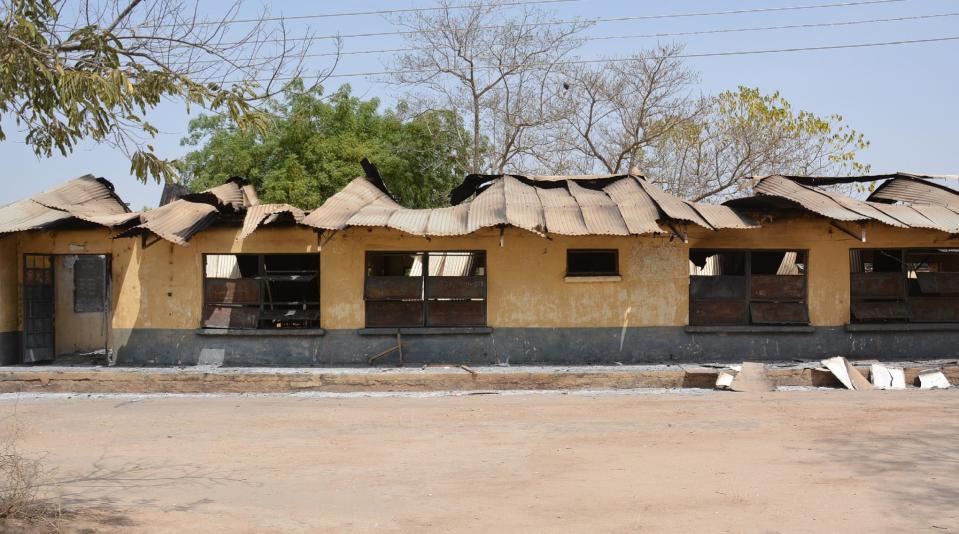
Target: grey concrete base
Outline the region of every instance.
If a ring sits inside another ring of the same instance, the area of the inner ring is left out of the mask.
[[[13,365],[20,362],[21,358],[19,346],[20,342],[20,332],[0,332],[0,365]]]
[[[630,364],[676,362],[681,363],[804,360],[812,360],[841,355],[852,358],[894,361],[951,358],[959,356],[959,328],[954,330],[910,332],[892,331],[849,332],[843,327],[819,327],[797,332],[772,329],[768,331],[687,332],[684,327],[614,328],[494,328],[491,333],[476,333],[404,336],[404,358],[409,365],[429,363],[506,364]],[[117,364],[155,366],[187,365],[258,366],[366,366],[368,357],[396,345],[395,334],[374,335],[356,330],[326,330],[323,336],[203,336],[192,330],[135,329],[115,332]],[[383,365],[395,365],[398,356],[395,352],[378,361]]]

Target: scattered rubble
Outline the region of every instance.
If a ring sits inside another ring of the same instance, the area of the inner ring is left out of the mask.
[[[905,375],[904,370],[900,368],[888,367],[879,363],[875,363],[871,365],[870,371],[873,387],[881,390],[890,389],[906,389]]]
[[[949,382],[940,369],[928,369],[919,372],[918,377],[921,389],[947,389],[951,387]]]

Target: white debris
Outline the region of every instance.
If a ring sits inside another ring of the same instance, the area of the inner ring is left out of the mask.
[[[906,389],[904,369],[888,367],[879,363],[875,363],[871,365],[871,373],[872,383],[875,388],[883,390],[890,389]]]
[[[735,377],[735,372],[721,371],[718,375],[717,380],[715,386],[718,389],[722,389],[729,388],[732,384]]]
[[[938,369],[928,369],[926,370],[920,371],[918,375],[920,383],[920,387],[923,389],[946,389],[951,387],[950,383],[943,373]]]
[[[847,389],[854,390],[866,390],[873,389],[872,384],[851,364],[844,357],[839,356],[823,360],[822,363]]]

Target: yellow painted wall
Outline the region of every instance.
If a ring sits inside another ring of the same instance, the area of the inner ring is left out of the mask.
[[[687,316],[686,297],[688,290],[687,252],[682,243],[658,237],[553,236],[550,240],[519,229],[507,229],[501,248],[498,230],[485,230],[471,236],[425,239],[390,230],[354,228],[337,234],[324,246],[322,253],[322,323],[325,328],[336,329],[362,328],[364,324],[363,278],[366,251],[410,251],[485,250],[487,254],[487,313],[489,327],[572,327],[576,326],[619,327],[626,323],[630,326],[658,326],[684,324]],[[568,248],[619,249],[621,282],[565,282],[566,252]]]
[[[18,330],[18,281],[17,240],[16,236],[0,237],[0,332],[10,332]]]
[[[76,255],[56,256],[54,261],[55,279],[55,345],[58,354],[65,354],[94,351],[106,348],[110,318],[108,313],[75,313],[74,308],[74,272],[73,263]]]
[[[118,239],[114,258],[114,294],[119,296],[114,313],[113,328],[118,329],[149,328],[160,329],[194,329],[200,327],[202,315],[203,254],[216,253],[315,253],[318,249],[317,235],[307,228],[265,228],[258,231],[244,241],[235,241],[240,227],[217,227],[205,231],[194,237],[186,248],[160,240],[144,249],[140,239]]]
[[[959,240],[951,240],[948,233],[930,230],[895,228],[878,223],[866,223],[866,244],[834,227],[826,219],[809,216],[764,222],[761,229],[714,232],[690,228],[689,248],[797,249],[808,250],[808,291],[810,323],[819,326],[840,326],[850,321],[850,267],[849,250],[856,248],[893,248],[930,247],[953,248],[959,247]],[[858,224],[842,223],[849,229],[858,231]]]

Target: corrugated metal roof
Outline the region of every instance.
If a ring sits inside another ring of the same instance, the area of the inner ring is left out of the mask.
[[[83,220],[110,227],[126,224],[136,218],[114,192],[113,185],[107,180],[87,175],[66,182],[53,189],[38,194],[30,198],[19,201],[0,208],[0,234],[45,228],[55,223],[73,218]]]
[[[249,207],[245,215],[243,227],[236,240],[242,240],[246,238],[254,232],[262,225],[269,224],[278,220],[279,216],[286,214],[290,216],[295,223],[301,222],[305,216],[304,212],[300,209],[294,206],[287,204],[261,204]]]
[[[218,213],[217,207],[204,203],[192,202],[181,199],[161,207],[145,212],[141,214],[141,224],[121,233],[119,237],[127,237],[150,232],[161,238],[178,245],[185,246],[192,237],[213,223]]]
[[[367,178],[357,178],[305,218],[302,223],[316,228],[334,230],[352,226],[375,226],[392,228],[416,235],[464,235],[486,227],[509,225],[539,234],[580,235],[636,235],[665,233],[657,221],[673,220],[697,224],[706,228],[756,228],[756,223],[728,207],[693,203],[674,197],[638,176],[627,175],[575,177],[568,180],[549,179],[537,180],[511,175],[488,177],[473,174],[472,179],[489,179],[490,183],[474,183],[476,195],[451,208],[412,210],[403,208]]]
[[[581,210],[586,226],[591,234],[602,235],[629,235],[630,232],[616,202],[603,191],[588,189],[578,185],[573,181],[567,181],[567,187]]]
[[[770,176],[761,180],[755,188],[756,194],[781,198],[794,202],[807,210],[831,219],[843,221],[877,221],[891,226],[935,229],[948,232],[956,232],[959,228],[959,213],[943,205],[911,201],[935,190],[934,196],[940,200],[947,198],[949,191],[943,191],[938,187],[929,188],[919,187],[923,182],[917,178],[897,177],[890,181],[909,182],[910,199],[896,199],[911,205],[899,205],[864,201],[815,187],[801,184],[790,178],[779,176]],[[903,189],[886,187],[889,196],[896,194],[902,193]],[[744,205],[741,201],[736,205]]]
[[[868,200],[882,202],[902,202],[914,204],[921,204],[936,205],[959,210],[959,193],[949,188],[921,180],[912,178],[898,177],[885,182],[870,195]]]

